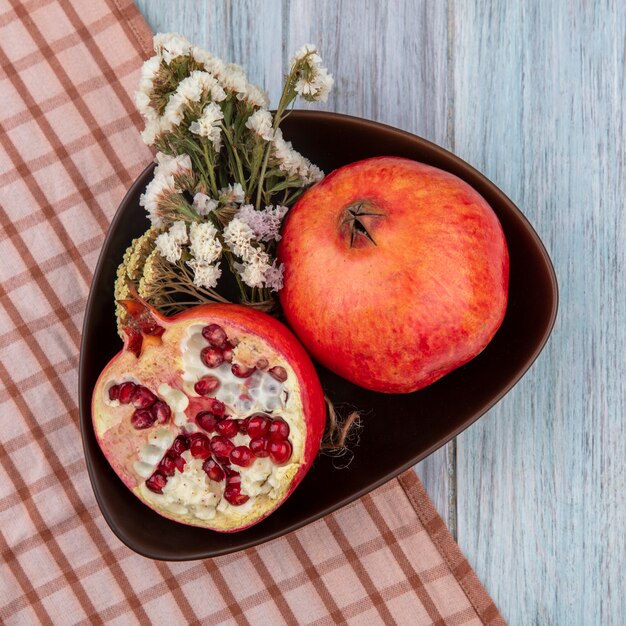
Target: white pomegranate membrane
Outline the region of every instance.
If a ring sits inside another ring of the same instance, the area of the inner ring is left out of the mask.
[[[245,337],[229,336],[220,325],[194,322],[187,325],[180,333],[179,346],[182,357],[182,374],[179,379],[180,389],[162,381],[155,390],[141,383],[129,373],[120,375],[102,386],[103,404],[122,412],[134,431],[145,431],[146,437],[137,450],[129,449],[129,454],[134,455],[131,465],[141,496],[166,514],[200,522],[213,519],[220,514],[243,514],[252,510],[258,498],[278,499],[283,495],[285,480],[294,473],[302,453],[301,403],[291,387],[296,384],[282,363],[271,363],[272,355],[263,355],[261,345]]]

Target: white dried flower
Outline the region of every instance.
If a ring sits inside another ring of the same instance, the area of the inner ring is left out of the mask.
[[[140,197],[139,204],[145,208],[152,225],[158,228],[164,224],[159,214],[160,205],[168,198],[178,192],[173,175],[156,175],[148,184],[145,191]]]
[[[141,137],[145,144],[150,146],[154,144],[159,135],[160,135],[168,129],[164,126],[160,117],[157,117],[153,119],[147,119],[146,125],[144,129],[141,133]]]
[[[272,265],[267,268],[264,275],[265,282],[265,286],[273,291],[278,292],[283,288],[284,280],[284,264],[278,264],[278,262],[275,258]]]
[[[180,220],[173,223],[168,232],[169,235],[173,242],[179,245],[187,244],[189,240],[186,224],[184,221]]]
[[[201,216],[206,216],[217,208],[218,202],[214,199],[203,193],[199,192],[194,195],[193,203],[193,207],[197,214]]]
[[[292,60],[292,68],[299,66],[297,70],[297,79],[294,90],[306,100],[311,101],[319,101],[326,102],[334,81],[332,77],[325,68],[321,66],[322,60],[314,46],[310,44],[305,44],[296,54]]]
[[[254,232],[256,239],[262,242],[274,240],[279,241],[281,237],[279,233],[282,221],[288,210],[285,206],[278,205],[275,207],[271,205],[266,206],[265,209],[257,211],[253,205],[249,204],[241,207],[236,217],[244,221]]]
[[[276,160],[278,167],[290,177],[300,178],[305,186],[318,181],[325,176],[321,170],[293,148],[291,142],[284,141],[280,128],[276,129],[273,144],[273,155]]]
[[[308,56],[308,62],[315,64],[321,64],[322,60],[317,51],[317,47],[312,44],[303,44],[301,48],[297,50],[293,57],[291,61],[291,65],[292,67],[299,62],[304,61]]]
[[[253,107],[267,108],[269,105],[269,98],[266,92],[254,84],[248,83],[246,87],[246,91],[243,98],[247,103]]]
[[[187,265],[194,270],[194,278],[193,283],[197,286],[202,288],[213,289],[217,286],[218,281],[222,274],[219,263],[215,264],[215,265],[194,259],[187,260]]]
[[[208,98],[216,102],[222,101],[227,97],[225,91],[214,77],[207,72],[193,71],[191,74],[180,81],[174,93],[170,95],[162,117],[162,124],[166,130],[170,130],[181,123],[184,118],[186,109],[190,107],[192,103],[200,102],[201,99]]]
[[[157,112],[152,108],[149,94],[145,92],[141,91],[136,91],[134,95],[135,106],[140,113],[145,119],[149,120],[153,120],[157,118]]]
[[[148,184],[144,193],[140,197],[139,205],[145,207],[152,224],[155,228],[163,226],[163,221],[160,216],[160,207],[167,203],[169,198],[174,195],[183,192],[177,183],[177,178],[192,175],[192,169],[191,158],[186,154],[175,156],[170,156],[158,151],[155,158],[157,164],[155,168],[153,178]]]
[[[171,156],[161,152],[157,152],[155,159],[157,166],[154,171],[155,177],[161,175],[173,175],[177,176],[192,175],[192,164],[190,156],[187,154],[182,154],[175,156]]]
[[[317,166],[305,158],[304,161],[304,168],[301,172],[302,179],[306,186],[320,181],[324,176],[324,172]]]
[[[264,266],[260,266],[249,264],[244,264],[241,269],[240,274],[242,279],[245,284],[252,288],[263,288],[265,278],[264,271]]]
[[[219,78],[219,76],[225,71],[225,65],[223,61],[202,48],[192,46],[191,53],[195,61],[203,66],[207,72]]]
[[[153,120],[157,119],[158,115],[157,111],[153,108],[150,102],[150,98],[154,87],[154,80],[160,70],[161,60],[160,56],[154,56],[144,62],[142,67],[137,91],[135,93],[135,103],[138,110],[147,120]]]
[[[237,264],[236,268],[245,284],[253,288],[262,288],[265,283],[265,274],[271,266],[269,264],[269,255],[263,251],[255,249],[254,253],[250,254],[243,264]]]
[[[219,190],[219,199],[224,205],[237,204],[241,204],[245,199],[245,193],[240,183],[233,183]]]
[[[306,164],[303,156],[293,148],[291,142],[288,142],[283,139],[281,128],[276,129],[273,145],[274,155],[278,162],[279,168],[290,176],[298,177],[301,170],[306,169]]]
[[[222,102],[227,96],[224,90],[215,77],[211,74],[207,72],[195,70],[189,75],[200,87],[204,97],[208,97],[215,102]]]
[[[155,244],[156,248],[165,259],[171,263],[176,263],[181,257],[182,251],[182,247],[174,242],[168,233],[162,233],[155,239]]]
[[[227,225],[223,232],[223,237],[224,241],[235,255],[241,258],[245,261],[250,258],[254,251],[252,244],[254,237],[254,231],[242,220],[235,217]]]
[[[156,248],[161,254],[165,258],[171,263],[177,262],[181,257],[183,244],[187,243],[188,239],[186,226],[183,221],[176,221],[171,227],[168,232],[162,233],[156,238],[155,243]]]
[[[270,112],[263,109],[259,109],[250,116],[247,120],[245,126],[266,141],[271,141],[274,135],[273,126],[273,118]]]
[[[212,223],[208,222],[202,223],[192,223],[190,227],[189,238],[190,244],[189,248],[191,254],[197,261],[205,263],[213,263],[220,258],[222,251],[222,246],[217,236],[217,229]]]
[[[307,78],[303,77],[299,78],[295,86],[295,91],[306,100],[311,101],[317,101],[326,102],[334,81],[333,77],[323,68],[319,68],[312,76]]]
[[[201,86],[194,80],[190,77],[187,77],[179,83],[175,92],[170,95],[166,106],[163,112],[162,123],[166,130],[170,130],[181,123],[184,117],[185,109],[193,102],[199,101],[202,91]]]
[[[191,45],[185,37],[178,33],[159,33],[154,36],[153,41],[154,51],[163,58],[166,64],[170,64],[173,59],[182,56],[187,55],[191,49]]]
[[[220,126],[223,115],[221,108],[213,102],[207,104],[198,120],[191,123],[188,129],[193,133],[208,138],[212,143],[215,151],[219,152],[221,145],[221,130]]]
[[[245,97],[247,93],[247,89],[248,81],[244,69],[240,66],[236,64],[227,64],[219,74],[218,78],[226,90],[239,95],[239,100]]]
[[[153,87],[153,82],[160,70],[162,58],[157,55],[146,60],[142,66],[140,76],[138,90],[148,94]]]
[[[198,76],[202,72],[193,72],[181,80],[178,84],[176,91],[183,100],[194,102],[198,102],[202,96],[203,90],[203,83]]]

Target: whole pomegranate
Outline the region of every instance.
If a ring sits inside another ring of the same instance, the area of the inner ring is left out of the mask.
[[[201,305],[168,319],[138,299],[123,301],[130,314],[124,349],[106,365],[95,386],[92,402],[93,425],[100,446],[117,475],[145,504],[164,516],[180,522],[226,532],[238,531],[256,523],[276,509],[292,492],[305,475],[317,453],[325,424],[325,402],[320,384],[308,354],[286,327],[266,314],[238,305]]]
[[[281,305],[293,330],[314,357],[331,370],[362,387],[386,393],[408,393],[428,385],[476,356],[486,347],[503,320],[507,303],[509,266],[508,251],[501,225],[489,205],[475,190],[454,175],[421,163],[397,157],[379,157],[358,162],[338,169],[304,194],[288,215],[277,254],[285,264],[284,288],[280,292]]]

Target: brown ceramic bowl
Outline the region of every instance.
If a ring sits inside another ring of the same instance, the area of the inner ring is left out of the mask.
[[[419,137],[370,121],[332,113],[296,111],[283,124],[284,133],[296,147],[326,172],[364,158],[383,155],[407,157],[452,172],[475,188],[490,203],[502,223],[510,253],[510,289],[508,309],[503,324],[488,347],[475,359],[423,390],[404,395],[386,395],[364,390],[319,367],[319,373],[325,390],[335,403],[351,405],[367,412],[359,443],[349,469],[336,470],[331,458],[320,456],[295,493],[274,513],[259,524],[239,533],[225,534],[179,524],[162,517],[141,503],[118,479],[99,448],[93,431],[90,410],[92,392],[99,373],[121,346],[115,327],[113,289],[116,270],[130,241],[149,226],[145,214],[138,201],[152,173],[152,165],[142,173],[123,200],[109,230],[96,269],[84,322],[79,378],[81,429],[89,474],[98,503],[111,529],[127,546],[147,557],[166,560],[187,560],[212,557],[240,550],[285,534],[319,518],[360,497],[420,461],[468,427],[505,395],[529,368],[545,344],[553,326],[557,309],[557,283],[552,264],[537,234],[518,208],[490,181],[458,157]]]

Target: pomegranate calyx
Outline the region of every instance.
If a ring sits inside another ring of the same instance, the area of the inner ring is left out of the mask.
[[[376,220],[380,218],[384,218],[385,214],[379,211],[377,206],[372,200],[358,200],[344,208],[341,214],[340,230],[349,234],[349,248],[361,247],[363,240],[369,241],[372,245],[377,245],[371,233],[375,225]]]
[[[145,313],[146,309],[141,303],[133,299],[124,299],[117,301],[128,313],[133,319],[138,319],[141,315]]]
[[[165,331],[161,318],[157,311],[141,298],[138,295],[133,287],[129,285],[132,297],[127,299],[116,301],[126,310],[129,315],[129,319],[123,329],[126,336],[125,349],[132,352],[139,358],[143,349],[147,345],[160,345],[162,341],[161,337]]]

